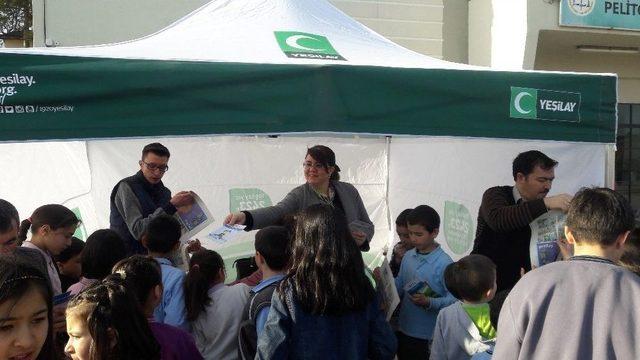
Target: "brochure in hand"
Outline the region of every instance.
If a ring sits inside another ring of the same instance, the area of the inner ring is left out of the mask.
[[[435,298],[441,297],[441,295],[435,292],[429,285],[427,281],[417,279],[410,282],[406,285],[404,289],[409,295],[422,294],[426,296],[426,297]]]
[[[366,234],[371,225],[363,221],[357,220],[355,220],[348,225],[351,232],[362,232]]]
[[[546,213],[535,219],[530,225],[531,229],[530,252],[530,259],[533,267],[539,267],[549,263],[554,262],[559,259],[560,249],[558,245],[558,240],[564,238],[564,226],[566,219],[566,215],[560,211],[554,210]]]
[[[385,310],[385,313],[387,321],[391,318],[395,310],[400,303],[400,299],[395,285],[395,281],[387,259],[385,258],[380,268],[380,287]]]
[[[243,225],[230,225],[224,224],[224,225],[216,229],[207,235],[204,239],[208,240],[216,245],[222,245],[232,241],[236,239],[244,230],[245,226]]]
[[[213,217],[200,197],[194,193],[194,203],[190,205],[178,208],[176,215],[183,228],[183,233],[180,239],[182,243],[186,243],[187,241],[214,221]]]

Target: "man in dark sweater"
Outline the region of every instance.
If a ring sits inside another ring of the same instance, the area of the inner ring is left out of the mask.
[[[566,212],[572,197],[566,193],[546,198],[555,177],[554,170],[558,163],[539,151],[531,150],[520,154],[514,159],[512,169],[515,186],[498,186],[490,188],[484,192],[478,215],[476,237],[472,253],[485,255],[495,262],[497,269],[497,291],[512,288],[521,276],[521,269],[527,271],[531,270],[529,250],[531,231],[529,224],[535,219],[549,210],[554,209]]]
[[[192,193],[188,191],[181,191],[172,197],[169,189],[164,186],[161,180],[168,168],[170,154],[168,149],[160,143],[152,143],[144,147],[141,160],[139,161],[140,171],[134,175],[118,182],[111,193],[110,202],[110,228],[118,233],[124,241],[127,248],[128,255],[137,254],[146,254],[146,250],[139,241],[145,231],[147,224],[154,218],[161,214],[174,215],[179,207],[186,206],[192,204],[194,200]]]

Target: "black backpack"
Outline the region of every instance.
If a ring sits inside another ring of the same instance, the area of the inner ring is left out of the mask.
[[[241,258],[237,259],[233,263],[233,267],[235,267],[237,275],[235,280],[240,280],[252,274],[258,270],[254,257]]]
[[[257,339],[256,318],[258,314],[262,309],[271,305],[271,300],[273,293],[280,282],[275,282],[262,289],[256,293],[252,291],[244,310],[243,315],[243,319],[239,326],[238,339],[239,344],[238,351],[238,355],[240,359],[254,359],[257,351]]]

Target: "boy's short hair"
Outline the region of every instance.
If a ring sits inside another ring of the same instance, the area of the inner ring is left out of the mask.
[[[496,280],[496,267],[492,260],[483,255],[473,254],[464,257],[456,262],[449,264],[446,268],[444,273],[445,285],[452,295],[458,299],[473,302],[481,301],[487,292],[493,288]]]
[[[162,284],[161,268],[158,262],[150,256],[134,255],[130,257],[122,260],[115,264],[112,272],[119,274],[124,278],[129,288],[135,295],[141,305],[144,305],[154,287]]]
[[[428,232],[432,232],[440,227],[440,217],[435,209],[427,205],[421,205],[410,211],[407,217],[407,225],[420,225],[424,227]]]
[[[123,239],[115,231],[108,229],[100,229],[91,234],[88,238],[82,253],[81,258],[82,274],[85,278],[101,280],[109,274],[114,264],[126,257],[126,250]]]
[[[397,217],[395,221],[396,226],[408,227],[407,226],[407,218],[409,214],[413,209],[409,208],[404,210],[397,216]]]
[[[268,226],[258,231],[255,236],[255,250],[263,256],[270,269],[278,271],[285,269],[288,264],[290,255],[290,234],[286,227],[280,226]]]
[[[557,166],[558,162],[552,159],[542,152],[535,150],[531,150],[518,154],[517,157],[513,160],[512,169],[512,173],[514,180],[517,180],[517,174],[521,173],[525,176],[527,176],[535,170],[535,167],[539,167],[545,170],[549,170]]]
[[[85,246],[85,242],[81,240],[74,236],[73,236],[71,240],[71,244],[62,251],[58,255],[54,256],[55,261],[65,263],[74,257],[82,253]]]
[[[566,226],[573,235],[577,243],[591,243],[606,246],[612,245],[621,234],[633,230],[635,226],[634,213],[628,201],[620,194],[608,188],[582,188],[573,198],[569,207],[566,222]]]
[[[181,226],[177,219],[171,216],[163,214],[152,219],[147,226],[147,228],[144,236],[146,237],[145,245],[149,251],[165,254],[171,252],[179,241],[181,234]]]
[[[14,227],[19,227],[20,223],[18,212],[14,205],[4,199],[0,199],[0,233],[4,233],[9,231]]]
[[[170,153],[167,147],[159,143],[152,143],[145,146],[142,151],[142,159],[143,161],[148,153],[152,153],[160,157],[165,157],[169,158],[170,157]]]
[[[503,305],[509,293],[509,290],[504,290],[497,292],[494,297],[489,303],[489,313],[490,321],[495,330],[499,329],[498,328],[499,315]]]

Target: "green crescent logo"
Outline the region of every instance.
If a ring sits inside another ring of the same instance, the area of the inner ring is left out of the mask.
[[[296,34],[290,36],[286,38],[285,43],[290,47],[298,50],[318,52],[326,52],[329,50],[327,48],[328,42],[324,39],[307,35]],[[306,41],[309,44],[306,46],[300,42]],[[311,47],[313,46],[319,46],[317,47]]]
[[[234,188],[229,190],[229,212],[235,212],[245,210],[251,210],[265,207],[272,206],[272,201],[268,194],[262,190],[257,188]]]
[[[274,34],[279,46],[286,56],[291,58],[308,59],[339,60],[345,60],[333,47],[327,37],[320,35],[301,32],[287,31],[275,31]]]
[[[537,89],[515,87],[511,87],[510,116],[510,117],[515,118],[533,119],[537,118],[537,100],[538,98]]]

